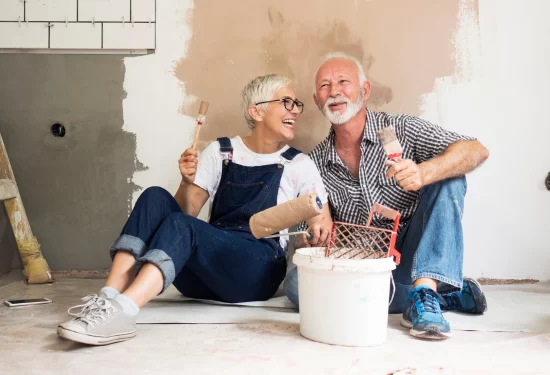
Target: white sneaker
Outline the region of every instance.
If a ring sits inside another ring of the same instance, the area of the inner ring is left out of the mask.
[[[136,317],[126,314],[120,305],[116,300],[95,296],[90,300],[89,296],[82,298],[88,303],[70,308],[68,312],[76,318],[61,324],[57,327],[57,332],[60,337],[77,342],[92,345],[106,345],[127,340],[136,336]],[[71,310],[77,307],[82,307],[81,311],[77,313],[71,313]]]

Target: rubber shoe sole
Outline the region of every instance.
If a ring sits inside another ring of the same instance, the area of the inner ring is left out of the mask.
[[[106,337],[80,333],[66,329],[58,325],[57,330],[58,336],[68,340],[90,345],[94,345],[98,346],[107,345],[115,343],[129,340],[137,335],[137,331],[130,332]]]
[[[441,332],[437,326],[430,327],[424,331],[420,331],[414,330],[412,322],[405,319],[401,316],[401,325],[407,328],[410,328],[410,333],[413,337],[425,339],[430,340],[444,340],[452,337],[451,331],[447,332]]]
[[[477,309],[479,310],[473,313],[478,314],[482,314],[487,311],[487,301],[484,293],[480,283],[477,280],[469,278],[464,278],[464,280],[469,282],[475,285],[479,290],[481,296],[481,300],[477,301],[478,304],[479,302],[480,308]]]

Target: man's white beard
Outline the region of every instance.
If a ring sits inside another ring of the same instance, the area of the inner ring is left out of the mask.
[[[329,98],[325,104],[322,108],[320,108],[323,114],[332,124],[337,125],[343,124],[347,122],[352,118],[362,109],[363,105],[363,94],[361,89],[359,94],[358,99],[356,103],[352,103],[350,100],[343,96],[339,96],[334,98]],[[339,102],[346,102],[346,109],[343,113],[337,112],[330,112],[329,105],[333,103],[337,103]]]

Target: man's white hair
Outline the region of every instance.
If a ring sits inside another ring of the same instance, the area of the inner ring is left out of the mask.
[[[320,67],[328,61],[335,59],[341,59],[353,62],[356,66],[359,80],[359,93],[356,104],[352,102],[346,97],[341,95],[336,98],[330,96],[323,106],[319,103],[317,105],[325,117],[334,125],[338,125],[346,123],[364,107],[363,96],[363,86],[367,79],[361,64],[356,58],[342,52],[333,52],[324,56],[321,61]],[[344,101],[347,105],[344,113],[336,112],[331,112],[329,108],[329,104]],[[314,92],[316,96],[317,88],[315,86]]]
[[[248,112],[249,106],[259,102],[272,100],[273,96],[278,90],[291,85],[292,81],[288,78],[284,76],[276,74],[270,74],[268,75],[260,76],[253,79],[245,86],[241,92],[241,106],[247,123],[250,129],[254,129],[255,122]],[[265,111],[267,108],[268,103],[258,105],[259,108]]]
[[[342,59],[347,60],[352,62],[356,65],[359,77],[359,83],[361,88],[366,81],[367,81],[367,77],[359,60],[352,56],[342,52],[334,52],[330,53],[322,57],[319,67],[325,63],[330,60],[337,59]]]

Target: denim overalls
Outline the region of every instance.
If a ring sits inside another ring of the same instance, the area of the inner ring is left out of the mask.
[[[157,265],[163,275],[164,281],[163,291],[172,283],[184,296],[234,303],[238,302],[267,300],[273,296],[286,274],[286,256],[277,239],[255,239],[250,232],[248,221],[252,215],[277,204],[278,191],[285,163],[289,163],[301,152],[291,147],[281,155],[281,163],[261,166],[247,167],[232,162],[232,147],[229,138],[218,138],[223,159],[222,176],[213,202],[209,224],[183,213],[172,195],[160,187],[147,188],[140,196],[120,236],[111,247],[111,258],[119,250],[129,251],[136,257],[139,267],[147,262]]]

